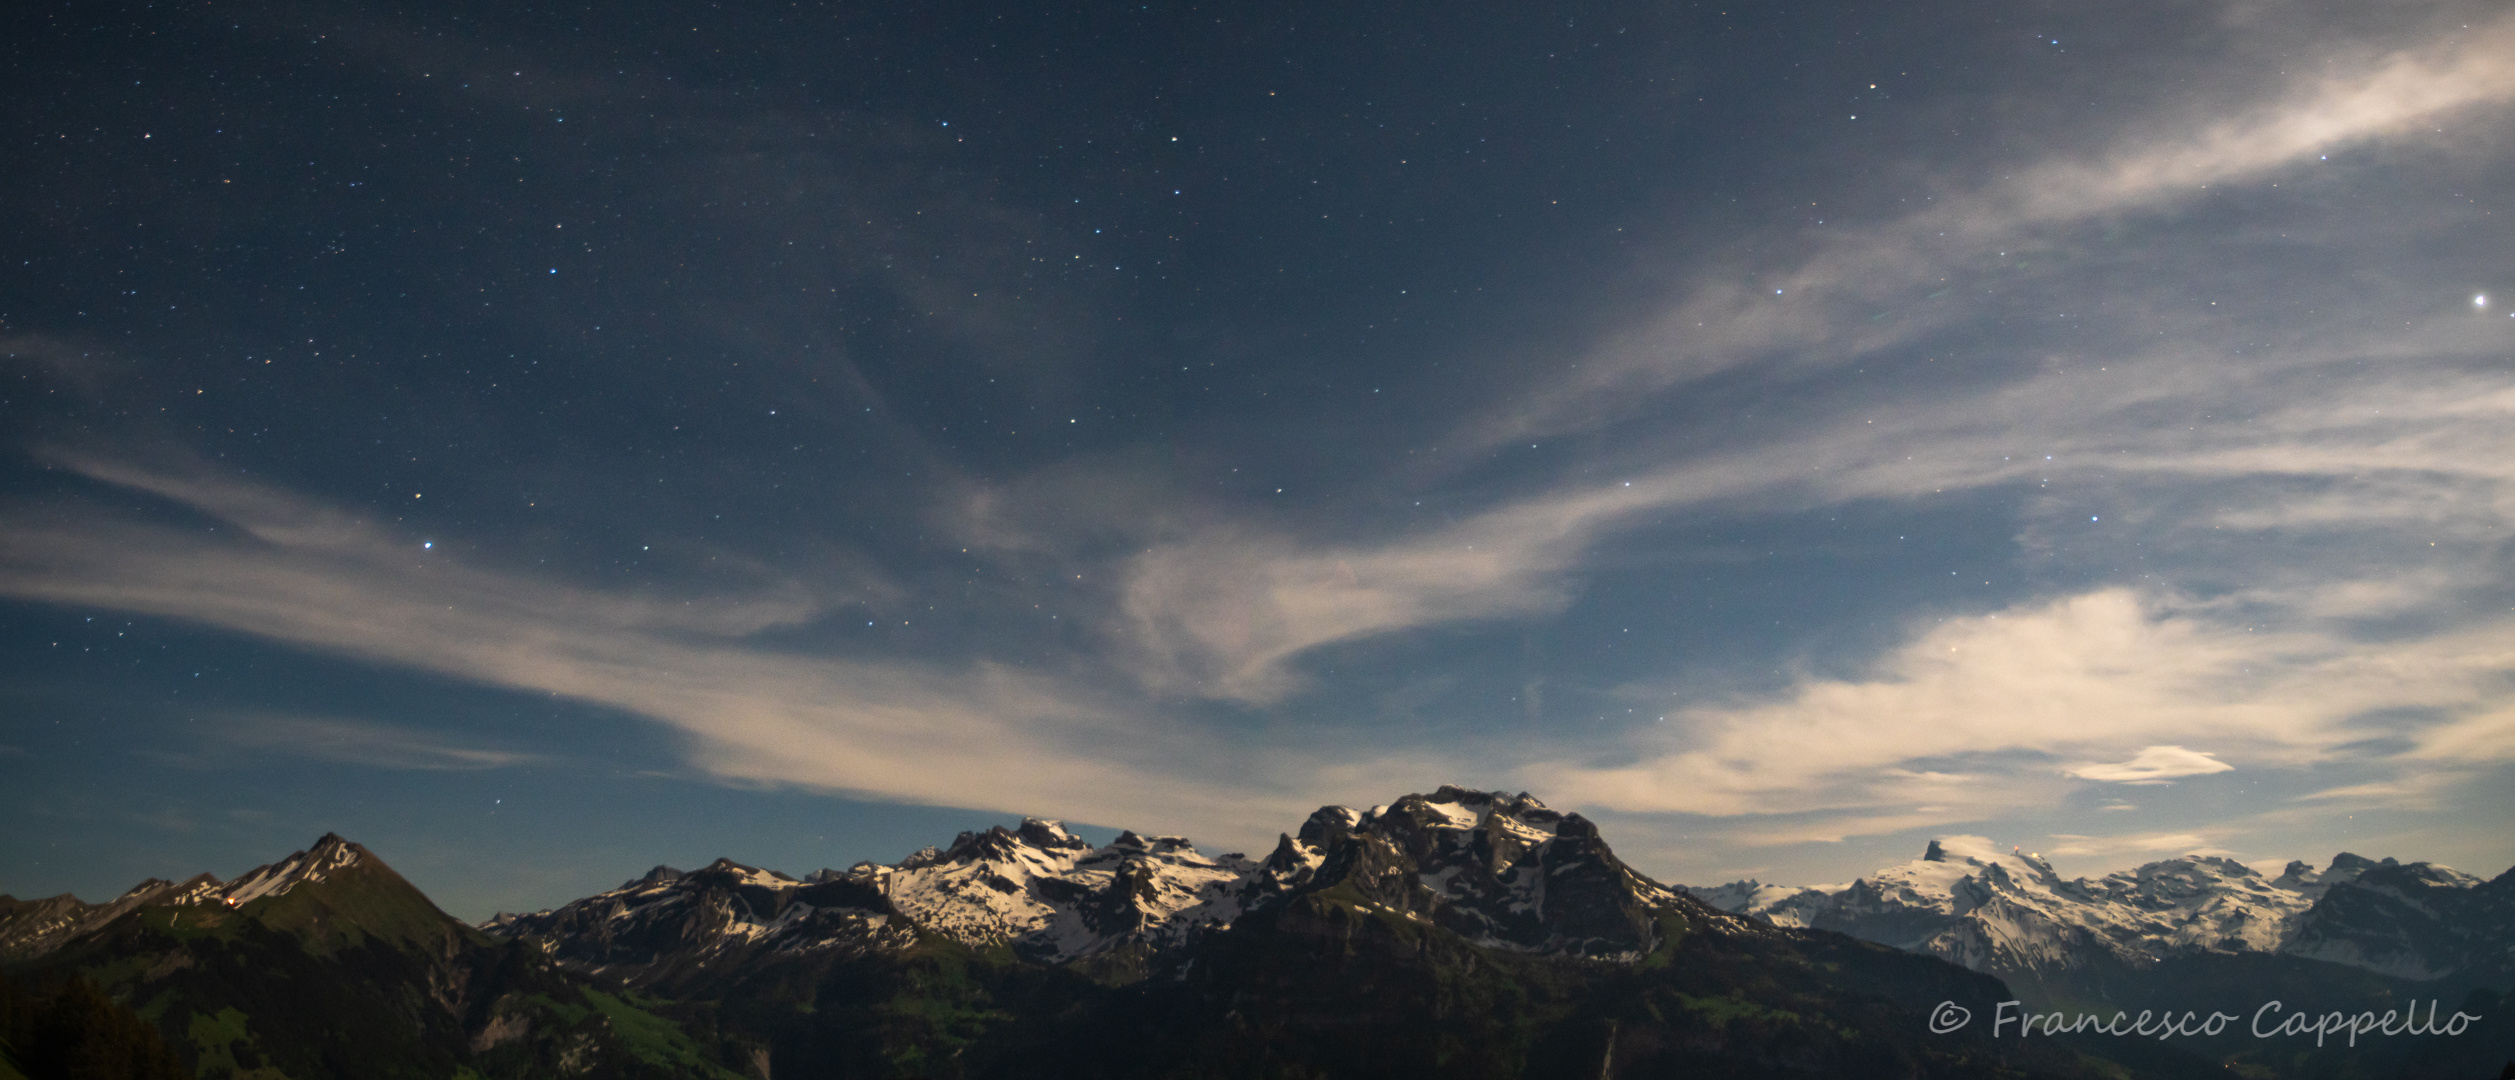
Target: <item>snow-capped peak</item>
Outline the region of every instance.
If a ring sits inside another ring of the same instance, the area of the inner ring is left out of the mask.
[[[327,833],[311,848],[293,854],[279,862],[259,867],[241,876],[222,890],[218,898],[228,906],[241,906],[258,899],[283,895],[302,884],[320,882],[360,862],[363,850],[336,834]]]
[[[948,849],[916,855],[897,866],[867,869],[891,904],[920,925],[969,943],[1020,942],[1026,950],[1060,960],[1102,951],[1121,940],[1186,932],[1188,925],[1229,921],[1237,916],[1236,889],[1256,865],[1235,856],[1219,860],[1201,855],[1184,837],[1124,834],[1097,851],[1059,822],[1026,818],[1019,828],[962,834]]]
[[[721,886],[762,888],[776,890],[788,889],[801,884],[794,878],[781,872],[753,867],[735,862],[728,858],[720,858],[700,870],[686,874],[675,874],[673,880],[686,877],[708,876]]]

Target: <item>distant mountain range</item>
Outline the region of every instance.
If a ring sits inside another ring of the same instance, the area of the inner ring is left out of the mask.
[[[1991,973],[2142,972],[2193,950],[2354,973],[2331,959],[2465,979],[2503,952],[2502,888],[2435,869],[2367,864],[2265,880],[2219,860],[2182,860],[2095,882],[2062,882],[2037,860],[1951,841],[1921,860],[1837,890],[1775,890],[1750,882],[1693,892],[1655,882],[1618,860],[1592,823],[1528,797],[1447,787],[1366,810],[1323,807],[1261,859],[1200,853],[1183,838],[1126,833],[1097,848],[1051,820],[968,834],[900,861],[795,876],[722,860],[691,872],[664,867],[563,907],[466,926],[442,913],[365,849],[336,837],[235,880],[149,881],[107,904],[0,898],[0,965],[21,982],[83,973],[155,1024],[202,1077],[532,1076],[815,1077],[2194,1077],[2293,1064],[2296,1075],[2495,1076],[2494,1043],[2315,1057],[2204,1059],[2183,1045],[2087,1036],[1994,1040],[1983,1023],[1936,1035],[1930,1019],[1943,1002],[1986,1018],[2015,994]]]
[[[2451,868],[2340,853],[2320,872],[2298,860],[2272,878],[2225,858],[2187,857],[2159,861],[2097,879],[2062,879],[2044,859],[1967,837],[1931,842],[1920,859],[1876,871],[1845,886],[1791,889],[1747,881],[1687,891],[1715,908],[1781,925],[1832,930],[2017,980],[2062,986],[2125,969],[2140,970],[2191,958],[2254,954],[2324,961],[2406,981],[2493,986],[2515,985],[2515,869],[2487,882]]]

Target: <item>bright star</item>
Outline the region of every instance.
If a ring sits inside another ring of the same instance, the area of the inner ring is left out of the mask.
[[[2474,296],[2473,304],[2477,308],[2485,308],[2487,305],[2487,297],[2483,294]]]

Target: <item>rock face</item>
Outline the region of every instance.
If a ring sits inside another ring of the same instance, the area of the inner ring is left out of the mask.
[[[1558,814],[1527,795],[1476,792],[1446,785],[1431,795],[1412,795],[1367,812],[1329,806],[1313,814],[1296,837],[1286,836],[1246,891],[1252,909],[1274,898],[1346,884],[1369,902],[1449,930],[1480,946],[1554,955],[1634,960],[1657,946],[1657,913],[1680,903],[1679,893],[1632,870],[1613,855],[1590,822],[1576,814]]]
[[[2448,868],[2340,854],[2321,872],[2300,861],[2270,879],[2231,859],[2195,856],[2159,861],[2097,879],[2063,879],[2043,859],[1969,836],[1932,841],[1921,859],[1877,871],[1846,886],[1794,889],[1747,881],[1689,891],[1717,908],[1783,925],[1832,930],[1997,974],[2067,979],[2073,972],[2146,968],[2165,960],[2213,954],[2278,954],[2342,963],[2403,978],[2434,979],[2459,972],[2501,969],[2508,963],[2506,926],[2515,925],[2515,877],[2487,883]]]
[[[2423,863],[2399,864],[2388,861],[2361,866],[2347,884],[2332,887],[2292,925],[2280,951],[2286,954],[2341,963],[2416,981],[2462,975],[2503,986],[2515,979],[2515,868],[2485,883],[2455,871]]]

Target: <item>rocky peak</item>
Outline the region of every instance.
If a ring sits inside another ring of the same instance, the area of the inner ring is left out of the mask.
[[[1006,862],[1023,860],[1028,855],[1034,862],[1043,857],[1050,861],[1069,862],[1091,850],[1088,843],[1066,829],[1061,822],[1026,817],[1017,829],[994,826],[982,832],[963,831],[948,848],[929,858],[925,850],[901,864],[901,869],[950,863]]]
[[[1027,844],[1041,849],[1081,852],[1090,850],[1090,844],[1066,828],[1062,822],[1026,817],[1014,834]]]
[[[1295,835],[1301,841],[1313,844],[1322,844],[1348,835],[1366,819],[1366,814],[1345,806],[1325,806],[1309,815]]]
[[[2400,865],[2396,859],[2389,857],[2379,862],[2348,852],[2342,852],[2335,855],[2327,867],[2318,872],[2310,862],[2294,860],[2287,864],[2280,876],[2270,881],[2272,886],[2297,893],[2309,899],[2318,898],[2335,885],[2353,882],[2370,870]]]
[[[707,866],[672,879],[669,885],[680,892],[713,895],[718,903],[736,905],[761,917],[772,916],[786,905],[790,895],[803,884],[784,873],[753,867],[721,857]]]
[[[1430,795],[1412,794],[1366,812],[1330,805],[1310,815],[1297,837],[1282,837],[1250,890],[1252,907],[1340,886],[1367,904],[1424,919],[1487,945],[1524,950],[1599,955],[1640,955],[1656,945],[1656,912],[1678,901],[1674,893],[1631,871],[1608,850],[1594,825],[1578,815],[1557,813],[1528,795],[1443,786]]]

